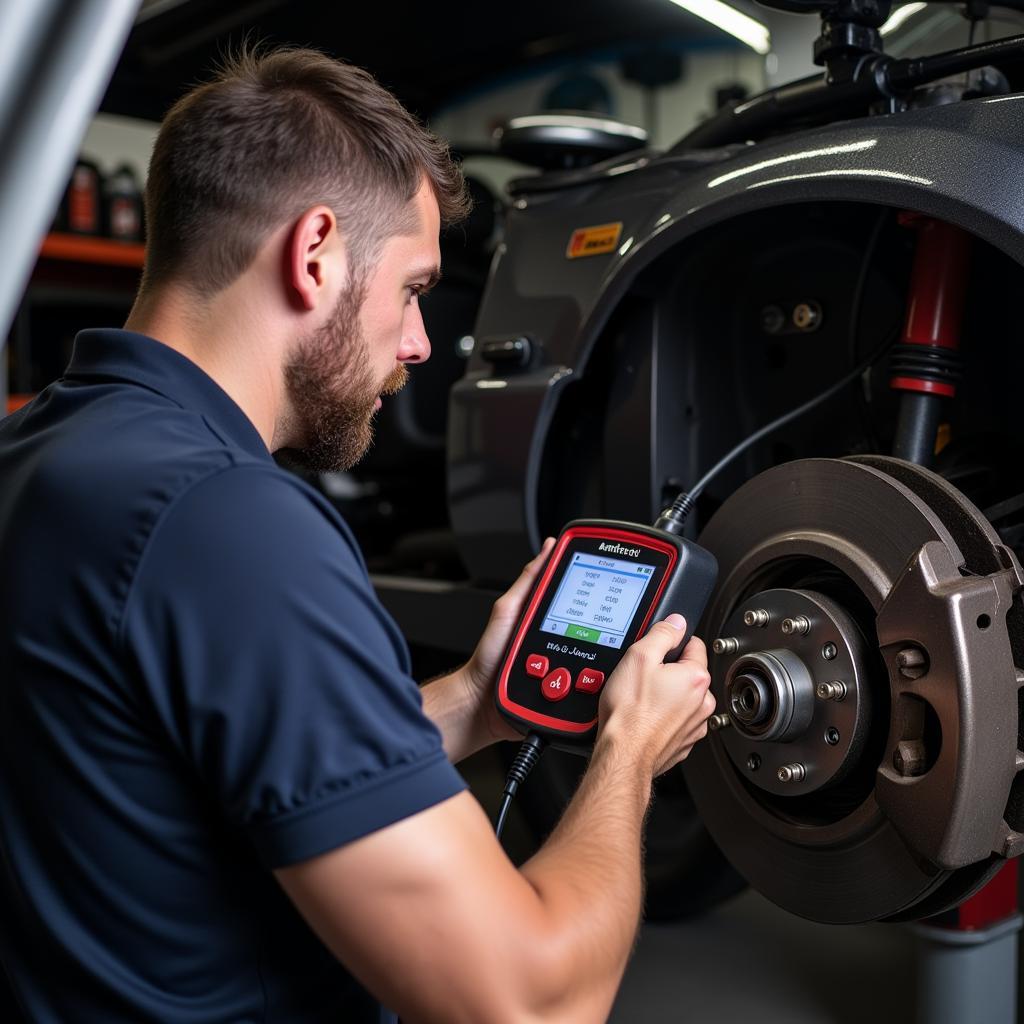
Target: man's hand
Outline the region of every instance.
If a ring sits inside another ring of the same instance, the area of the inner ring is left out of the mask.
[[[494,698],[497,672],[513,631],[521,616],[537,578],[554,545],[554,538],[547,538],[538,553],[524,568],[517,580],[495,603],[489,621],[469,661],[455,672],[430,683],[423,688],[424,710],[441,730],[446,751],[454,763],[477,750],[499,740],[516,739],[520,736],[498,713]]]
[[[685,759],[694,743],[706,735],[708,718],[715,710],[715,700],[709,689],[711,678],[707,668],[707,653],[703,641],[694,636],[676,662],[662,663],[666,653],[677,645],[687,626],[682,616],[673,614],[653,625],[645,635],[630,647],[608,680],[599,709],[599,736],[615,734],[616,738],[644,750],[650,760],[652,776],[657,776]]]

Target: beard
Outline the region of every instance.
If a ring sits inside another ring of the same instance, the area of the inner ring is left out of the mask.
[[[299,440],[293,454],[304,467],[316,473],[351,469],[365,454],[373,441],[373,417],[378,396],[396,394],[407,382],[408,370],[400,363],[381,381],[374,380],[370,349],[360,324],[359,315],[365,295],[365,288],[357,283],[341,294],[333,314],[323,325],[299,343],[292,359],[285,368],[285,383],[294,421],[293,435]]]

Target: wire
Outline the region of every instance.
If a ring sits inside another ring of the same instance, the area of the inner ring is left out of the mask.
[[[849,359],[855,363],[859,355],[859,338],[866,286],[869,273],[882,231],[889,219],[890,210],[883,207],[869,233],[851,300],[851,310],[848,331]],[[865,436],[871,450],[878,450],[879,445],[875,436],[871,420],[871,408],[862,388],[858,388],[858,404],[862,414]]]
[[[521,783],[525,781],[542,754],[545,746],[545,740],[537,734],[531,732],[526,736],[519,749],[508,772],[504,789],[504,798],[498,816],[495,828],[496,835],[500,838],[511,802]]]
[[[506,818],[513,799],[513,795],[505,792],[496,822],[495,831],[496,836],[500,838],[502,834]]]
[[[726,466],[750,447],[775,430],[798,418],[835,395],[877,361],[893,343],[899,331],[898,327],[889,333],[885,341],[874,350],[852,370],[823,392],[782,416],[770,422],[742,441],[721,458],[688,491],[680,493],[670,507],[663,512],[657,524],[660,528],[679,533],[683,523],[707,484]]]

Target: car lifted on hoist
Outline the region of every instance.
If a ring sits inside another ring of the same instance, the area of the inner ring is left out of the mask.
[[[567,519],[598,516],[646,522],[737,443],[780,417],[782,422],[719,471],[700,496],[688,525],[720,563],[719,584],[697,632],[709,641],[718,726],[679,770],[659,780],[648,840],[648,914],[661,918],[704,908],[749,882],[781,907],[810,919],[835,923],[923,918],[958,904],[1024,848],[1024,740],[1020,694],[1024,676],[1024,432],[1019,411],[1024,355],[1016,323],[1024,276],[1024,78],[1024,36],[911,60],[884,55],[878,29],[890,12],[886,0],[774,0],[773,6],[822,14],[815,56],[824,74],[731,105],[663,153],[637,148],[636,138],[616,125],[529,119],[511,123],[502,140],[506,153],[561,169],[512,182],[507,226],[477,318],[475,352],[450,397],[447,459],[450,516],[471,583],[376,581],[412,641],[469,648],[494,591]],[[570,755],[551,755],[524,792],[539,834],[552,824],[583,766]],[[794,420],[782,417],[860,367],[850,384]]]

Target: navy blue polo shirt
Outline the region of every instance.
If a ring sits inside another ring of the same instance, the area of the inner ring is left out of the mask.
[[[68,372],[26,408],[0,422],[0,957],[28,1017],[35,1022],[289,1022],[378,1020],[379,1008],[316,939],[280,889],[269,870],[316,856],[447,799],[464,788],[422,706],[401,634],[375,598],[354,539],[332,507],[302,481],[277,468],[251,422],[221,388],[192,362],[154,339],[122,330],[80,333]]]

